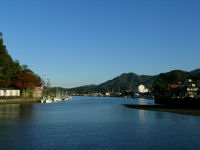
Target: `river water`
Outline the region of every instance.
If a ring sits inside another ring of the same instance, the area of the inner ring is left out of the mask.
[[[152,104],[154,100],[143,100],[124,98],[111,98],[89,97],[74,97],[70,100],[57,103],[45,104],[36,104],[22,105],[16,104],[0,105],[0,150],[14,149],[17,150],[52,150],[56,149],[61,150],[152,150],[177,150],[200,149],[200,116],[194,116],[170,113],[164,112],[139,110],[125,107],[121,104],[133,103],[148,104]]]

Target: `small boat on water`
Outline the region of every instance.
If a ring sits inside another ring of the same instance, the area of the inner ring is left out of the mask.
[[[44,102],[49,103],[51,103],[54,102],[50,99],[48,99]]]
[[[41,103],[46,103],[59,102],[63,100],[67,101],[68,100],[73,98],[70,96],[66,96],[62,98],[60,97],[54,97],[54,98],[49,96],[45,96],[41,99]]]
[[[56,102],[62,101],[63,100],[59,97],[54,97],[53,101]]]
[[[42,98],[41,103],[52,103],[53,102],[51,97],[50,96],[46,97],[46,96]]]
[[[61,92],[58,88],[57,86],[55,97],[53,98],[53,102],[58,102],[62,101],[62,96]]]
[[[73,98],[70,96],[66,96],[62,99],[66,101],[68,100]]]

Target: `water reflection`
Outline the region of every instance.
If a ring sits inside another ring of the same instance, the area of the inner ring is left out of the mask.
[[[146,118],[146,114],[145,116],[146,112],[145,110],[139,110],[138,112],[139,116],[139,120],[142,122],[145,122]]]
[[[154,101],[155,100],[151,99],[137,98],[138,99],[133,99],[136,103],[137,104],[146,105],[147,104],[151,105],[155,105]]]
[[[5,105],[0,105],[0,121],[1,123],[5,123],[5,121],[7,121],[22,120],[30,118],[33,114],[33,104],[3,104]]]
[[[0,105],[0,119],[8,119],[19,118],[20,116],[20,105],[18,104],[7,104],[3,105]]]

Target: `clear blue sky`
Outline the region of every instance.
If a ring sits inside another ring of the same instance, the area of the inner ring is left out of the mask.
[[[13,58],[19,60],[21,64],[26,64],[35,72],[45,79],[49,78],[54,86],[73,87],[88,84],[98,84],[110,79],[123,73],[132,72],[139,74],[148,74],[153,75],[176,69],[180,69],[190,71],[200,67],[200,1],[198,0],[100,0],[26,0],[2,0],[0,4],[1,5],[0,12],[0,32],[3,32],[6,46]]]

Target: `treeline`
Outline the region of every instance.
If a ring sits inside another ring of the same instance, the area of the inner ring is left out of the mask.
[[[20,65],[19,61],[16,60],[14,61],[7,51],[6,47],[3,42],[2,32],[1,34],[0,32],[0,88],[14,88],[22,90],[20,91],[25,91],[25,94],[28,90],[29,91],[36,86],[41,84],[42,82],[41,78],[31,70],[29,69],[27,65]]]
[[[164,93],[169,90],[168,89],[168,88],[170,84],[183,84],[186,80],[190,79],[194,81],[195,82],[200,81],[200,69],[196,69],[196,70],[190,72],[179,70],[174,70],[166,73],[162,73],[158,75],[158,76],[154,82],[153,84],[153,88],[155,92]]]

